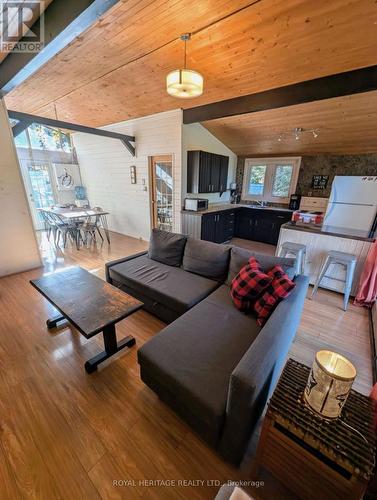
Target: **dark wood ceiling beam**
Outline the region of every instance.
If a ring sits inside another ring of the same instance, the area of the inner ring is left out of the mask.
[[[135,143],[135,137],[128,135],[97,128],[89,127],[82,125],[44,117],[10,110],[8,110],[8,115],[10,119],[14,119],[20,122],[13,127],[13,134],[15,138],[18,135],[28,126],[33,123],[44,125],[50,127],[84,133],[105,137],[116,139],[120,140],[125,146],[131,154],[133,156],[135,156],[135,148],[131,143]]]
[[[12,127],[12,131],[14,138],[15,138],[23,132],[31,123],[32,122],[24,121],[20,121],[13,126]]]
[[[54,0],[43,13],[45,38],[44,47],[41,51],[36,53],[22,52],[10,52],[0,65],[0,95],[3,96],[19,85],[37,71],[53,57],[62,50],[88,28],[109,9],[119,1],[117,0]],[[39,32],[40,18],[33,25],[32,30],[36,27]],[[22,43],[23,39],[18,42]]]
[[[256,112],[338,97],[377,90],[377,65],[364,68],[302,82],[295,84],[261,92],[238,97],[183,110],[183,123],[188,124],[243,114]]]

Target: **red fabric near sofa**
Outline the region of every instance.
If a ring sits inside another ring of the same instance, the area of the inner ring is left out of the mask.
[[[377,292],[377,239],[373,244],[369,250],[367,257],[361,276],[358,286],[358,291],[354,303],[356,305],[370,307],[373,305],[376,300]]]

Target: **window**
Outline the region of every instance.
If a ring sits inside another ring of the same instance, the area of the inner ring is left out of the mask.
[[[295,191],[296,187],[301,158],[296,157],[290,158],[273,158],[245,159],[245,166],[242,198],[246,200],[261,200],[280,203],[287,203],[291,194]]]
[[[258,196],[263,195],[265,180],[267,166],[260,166],[256,165],[251,167],[249,185],[249,194]]]
[[[72,152],[72,143],[70,134],[57,129],[37,124],[32,124],[15,138],[16,147],[28,147],[31,149],[41,149],[51,151],[57,151]]]

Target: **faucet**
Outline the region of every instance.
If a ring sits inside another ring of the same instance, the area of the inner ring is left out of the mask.
[[[252,202],[262,207],[266,207],[267,206],[267,202],[263,200],[256,200]]]

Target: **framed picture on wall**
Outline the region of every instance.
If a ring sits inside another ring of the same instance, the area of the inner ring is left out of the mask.
[[[328,181],[329,179],[329,175],[313,175],[312,182],[312,188],[318,190],[323,190],[327,188]]]
[[[75,164],[53,164],[53,170],[58,191],[73,191],[77,185],[81,185],[81,181],[79,169],[79,166]]]

